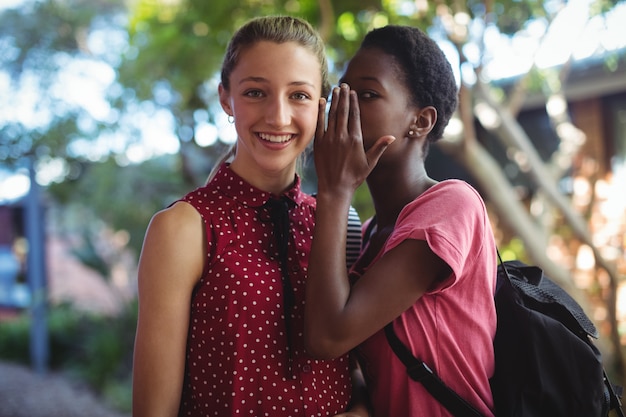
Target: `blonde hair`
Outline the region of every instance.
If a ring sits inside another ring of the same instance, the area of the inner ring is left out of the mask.
[[[215,164],[209,174],[206,181],[205,185],[209,183],[215,176],[217,172],[223,163],[227,161],[235,155],[236,151],[236,142],[225,152]]]
[[[320,64],[322,84],[321,96],[327,97],[330,91],[330,84],[324,43],[321,37],[311,24],[302,19],[289,16],[266,16],[252,19],[240,27],[229,42],[221,70],[221,84],[227,91],[230,86],[229,77],[239,61],[240,56],[243,51],[261,41],[268,41],[280,44],[288,42],[294,42],[311,51],[317,58]]]

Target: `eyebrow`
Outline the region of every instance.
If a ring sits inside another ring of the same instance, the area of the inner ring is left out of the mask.
[[[265,78],[263,77],[249,76],[251,77],[242,78],[244,79],[240,80],[239,84],[241,84],[245,82],[255,82],[266,83],[270,82]],[[293,81],[288,84],[294,86],[300,86],[304,85],[309,86],[315,88],[315,85],[307,81]]]
[[[377,77],[369,76],[363,76],[358,78],[359,81],[373,81],[380,85],[382,85],[382,84],[378,79]],[[339,82],[339,84],[346,82],[344,77],[341,77],[338,82]]]

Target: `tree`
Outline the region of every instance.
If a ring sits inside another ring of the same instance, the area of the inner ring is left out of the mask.
[[[250,8],[254,14],[287,13],[301,16],[316,24],[327,41],[329,54],[335,66],[334,73],[339,73],[344,63],[354,51],[363,35],[371,28],[388,23],[418,25],[455,46],[459,58],[462,87],[459,113],[462,129],[442,142],[441,149],[456,159],[468,172],[487,198],[500,224],[508,229],[524,243],[524,252],[518,255],[527,256],[589,308],[588,301],[572,281],[571,272],[548,257],[549,239],[555,232],[554,227],[566,227],[571,235],[592,249],[598,268],[604,269],[611,279],[606,298],[613,345],[618,369],[623,368],[615,310],[615,291],[618,280],[615,264],[605,260],[594,244],[586,221],[559,187],[559,181],[570,171],[577,146],[562,146],[552,156],[552,160],[545,160],[537,153],[533,144],[516,118],[522,98],[530,92],[528,80],[533,76],[540,80],[539,86],[546,96],[545,100],[558,96],[566,79],[563,74],[557,88],[550,88],[552,79],[535,68],[519,81],[511,93],[507,93],[492,81],[487,83],[482,73],[490,52],[485,49],[484,33],[495,27],[503,34],[514,35],[524,30],[530,20],[543,20],[547,29],[565,8],[566,3],[551,3],[523,1],[481,2],[439,2],[435,4],[415,2],[358,2],[321,0],[317,2],[298,2],[299,8],[293,2],[274,1],[270,10],[264,8],[265,3],[241,1],[236,10]],[[175,49],[179,52],[163,63],[170,70],[158,72],[159,76],[169,78],[173,89],[181,93],[176,109],[181,125],[192,118],[183,116],[184,112],[209,105],[195,94],[206,90],[205,80],[218,69],[219,61],[209,57],[216,50],[222,50],[227,38],[223,33],[230,33],[243,21],[243,16],[235,12],[235,2],[207,14],[202,2],[190,0],[182,3],[167,11],[151,2],[143,2],[144,31],[134,33],[135,39],[143,40],[144,56],[138,54],[135,64],[140,63],[144,57],[155,58],[154,49],[161,51],[173,42],[160,35],[176,36]],[[477,122],[479,128],[490,133],[509,154],[524,155],[523,159],[513,159],[527,175],[532,185],[532,199],[541,198],[546,205],[545,215],[553,219],[557,216],[561,219],[539,222],[531,215],[504,172],[502,163],[494,159],[477,133]],[[479,108],[496,115],[498,122],[495,126],[485,124],[478,113]],[[615,1],[591,3],[594,13],[606,12],[616,5]],[[191,59],[198,47],[208,52],[204,59]],[[468,46],[477,47],[479,59],[473,59],[467,55]],[[177,81],[183,65],[190,76],[182,82]],[[553,120],[556,133],[563,121]],[[554,169],[557,158],[561,166],[560,170]],[[562,135],[560,140],[567,145],[567,137]],[[234,18],[225,20],[221,12]],[[231,27],[223,27],[224,22],[231,23]],[[467,78],[469,68],[474,75]],[[567,64],[561,73],[566,74]],[[204,36],[204,42],[197,41]]]
[[[541,158],[526,133],[515,118],[521,96],[527,92],[522,86],[529,76],[536,74],[536,69],[531,70],[521,81],[507,100],[496,100],[497,88],[482,81],[481,73],[482,65],[478,64],[475,68],[477,82],[471,87],[464,83],[461,89],[460,117],[463,122],[462,136],[442,143],[444,150],[458,159],[472,174],[494,207],[499,219],[523,241],[526,254],[569,292],[576,295],[579,301],[589,309],[588,304],[571,279],[572,270],[567,270],[549,258],[549,237],[556,232],[545,226],[564,224],[573,236],[592,250],[597,268],[604,270],[609,279],[605,301],[608,308],[608,320],[611,324],[610,334],[614,349],[616,366],[622,378],[624,367],[615,306],[617,285],[619,280],[615,262],[609,262],[604,258],[600,249],[595,245],[586,221],[560,189],[558,183],[572,166],[576,152],[582,141],[576,142],[564,135],[559,127],[567,123],[569,127],[576,129],[566,117],[567,113],[565,108],[557,115],[553,115],[553,123],[562,145],[547,162]],[[495,114],[498,122],[481,125],[487,130],[491,131],[506,149],[522,154],[525,158],[515,160],[527,174],[537,190],[536,199],[541,199],[547,206],[543,213],[550,217],[546,222],[537,222],[514,193],[503,172],[481,145],[474,129],[476,115],[481,123],[480,114],[476,114],[477,104],[482,104]],[[549,77],[542,80],[543,91],[547,92],[546,103],[550,99],[563,94],[561,88],[570,67],[566,64],[561,69],[560,82],[557,88],[549,89]],[[468,60],[463,53],[464,39],[453,36],[460,31],[452,25],[447,31],[450,40],[456,44],[463,63]],[[560,11],[553,14],[543,13],[548,22],[554,21]],[[553,221],[556,215],[561,217],[561,223]],[[470,13],[466,8],[456,13]],[[486,8],[485,15],[489,15],[490,10]],[[601,8],[608,6],[600,3]]]
[[[103,20],[118,30],[127,22],[127,40],[120,43],[119,53],[104,54],[116,74],[108,97],[116,115],[112,120],[94,120],[80,107],[67,107],[59,97],[45,97],[45,105],[66,110],[52,116],[48,125],[31,127],[12,120],[0,128],[0,157],[16,159],[25,154],[35,155],[42,160],[65,157],[80,175],[55,187],[56,194],[72,197],[79,186],[84,195],[93,195],[100,215],[122,228],[134,229],[120,220],[132,218],[106,209],[106,198],[94,196],[102,190],[122,195],[119,189],[89,176],[99,172],[99,179],[136,172],[132,177],[146,185],[146,199],[155,207],[169,198],[202,182],[221,153],[230,145],[219,139],[213,146],[199,146],[202,125],[219,126],[224,120],[216,98],[218,72],[226,44],[235,29],[252,16],[280,13],[304,17],[318,27],[327,43],[333,74],[337,76],[365,33],[372,28],[389,23],[418,26],[455,50],[461,85],[458,121],[435,150],[453,158],[486,198],[498,230],[500,249],[538,264],[582,303],[588,312],[595,301],[606,307],[615,364],[622,378],[624,368],[616,316],[616,292],[620,272],[615,260],[607,259],[590,226],[595,199],[576,206],[562,186],[563,180],[574,179],[584,163],[579,152],[584,143],[581,127],[571,122],[564,93],[574,60],[554,69],[530,68],[525,76],[503,81],[488,78],[488,64],[492,58],[487,35],[497,32],[513,39],[541,22],[545,34],[566,10],[567,2],[517,0],[453,2],[354,0],[239,0],[223,1],[185,0],[173,1],[138,0],[127,12],[119,2],[46,1],[27,4],[31,17],[14,10],[0,14],[0,41],[16,57],[8,67],[14,80],[25,79],[28,74],[36,73],[45,88],[68,56],[84,58],[88,49],[86,39]],[[124,158],[124,148],[100,158],[101,166],[71,151],[75,143],[121,132],[128,139],[139,136],[135,125],[125,126],[132,113],[144,108],[172,116],[180,150],[165,169],[180,180],[171,182],[152,171],[155,162],[136,170]],[[549,111],[552,135],[557,138],[558,147],[542,154],[520,122],[521,103],[530,97],[539,97],[547,109],[554,103],[562,103],[560,112]],[[580,291],[571,278],[579,273],[572,260],[582,246],[590,248],[595,274],[606,279],[594,280],[595,293]],[[590,16],[601,15],[621,3],[615,0],[597,0],[589,3]],[[355,204],[363,216],[371,213],[366,187],[360,188]],[[623,67],[624,55],[609,56],[607,74]],[[569,246],[555,244],[555,235],[570,240]],[[314,189],[316,181],[310,165],[306,175]],[[168,196],[149,197],[152,193],[159,194],[165,185]],[[603,174],[595,171],[593,180],[603,180]],[[530,211],[529,207],[544,207],[540,212]],[[562,261],[555,262],[553,253],[558,252]],[[514,179],[510,173],[512,166],[517,172]],[[33,36],[13,35],[32,32]]]
[[[113,25],[108,19],[114,19],[124,10],[121,1],[76,1],[71,2],[49,1],[41,2],[27,1],[23,6],[0,13],[0,42],[4,50],[0,60],[4,73],[8,75],[11,87],[3,99],[3,123],[0,128],[0,157],[8,164],[16,164],[23,156],[35,156],[39,158],[75,158],[68,146],[73,142],[82,138],[92,140],[108,128],[106,121],[94,120],[86,109],[68,101],[59,85],[64,80],[60,78],[63,69],[76,60],[95,62],[91,59],[87,35],[99,26]],[[24,109],[29,106],[30,120],[26,121],[15,114],[14,108]],[[34,94],[37,101],[28,105]]]

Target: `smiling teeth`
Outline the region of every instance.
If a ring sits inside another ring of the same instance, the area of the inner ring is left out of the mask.
[[[259,136],[264,140],[274,143],[282,143],[287,141],[291,139],[292,135],[291,134],[283,135],[273,135],[264,133],[260,133]]]

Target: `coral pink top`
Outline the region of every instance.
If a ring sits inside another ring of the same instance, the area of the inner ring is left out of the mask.
[[[288,205],[289,229],[286,234],[286,260],[293,301],[287,322],[284,315],[284,287],[271,213],[265,205],[273,196],[248,184],[224,164],[210,183],[186,195],[182,200],[192,205],[201,215],[205,224],[208,250],[205,271],[193,293],[184,385],[179,416],[273,416],[331,416],[345,410],[350,399],[351,389],[347,356],[331,361],[313,360],[305,354],[303,344],[303,311],[305,280],[314,224],[315,199],[301,191],[298,176],[293,187],[282,196]],[[288,343],[287,326],[290,335]]]
[[[448,279],[439,283],[394,321],[394,330],[402,342],[409,347],[413,355],[425,362],[450,387],[486,416],[493,416],[493,401],[488,380],[494,372],[493,338],[496,330],[496,315],[494,297],[497,264],[494,239],[484,204],[477,192],[466,183],[456,180],[448,180],[436,184],[403,209],[391,234],[372,265],[385,253],[407,239],[425,240],[433,251],[451,267],[452,273]],[[421,384],[409,378],[405,367],[391,350],[383,329],[363,343],[357,350],[374,409],[374,416],[409,416],[446,417],[452,415],[428,393]],[[356,280],[364,271],[352,271],[351,278]]]

